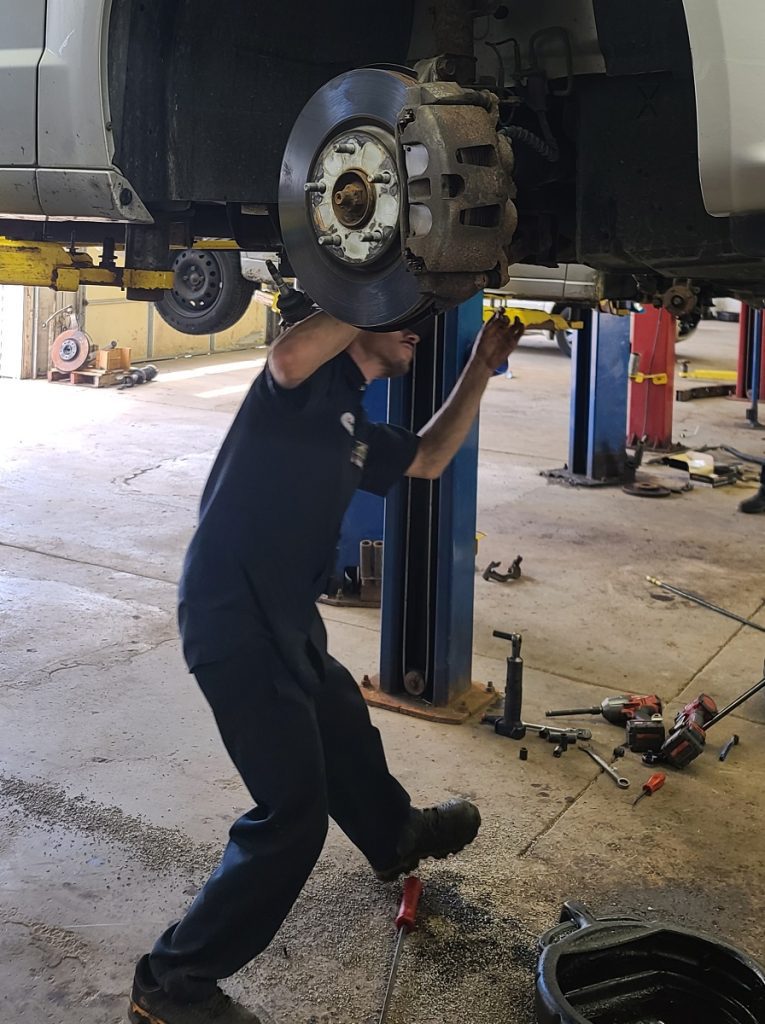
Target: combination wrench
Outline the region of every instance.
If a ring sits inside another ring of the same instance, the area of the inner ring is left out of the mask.
[[[579,745],[579,749],[589,755],[601,768],[607,775],[611,777],[618,787],[622,789],[626,789],[630,786],[630,782],[627,778],[622,777],[601,757],[590,748],[583,745]]]

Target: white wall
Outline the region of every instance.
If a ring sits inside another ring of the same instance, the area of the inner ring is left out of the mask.
[[[0,286],[0,377],[21,378],[22,369],[24,296],[24,288],[20,286]]]

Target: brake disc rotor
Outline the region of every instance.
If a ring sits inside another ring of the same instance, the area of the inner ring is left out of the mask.
[[[55,338],[51,350],[51,363],[58,370],[65,373],[77,371],[85,365],[91,355],[92,343],[90,337],[83,331],[76,329],[71,329],[61,333]]]
[[[416,278],[407,269],[401,254],[399,223],[402,192],[396,161],[395,124],[413,79],[400,71],[371,68],[355,70],[335,78],[314,94],[295,121],[285,152],[280,182],[279,207],[283,243],[299,283],[320,307],[340,320],[369,329],[396,329],[426,312],[432,300],[422,295]]]

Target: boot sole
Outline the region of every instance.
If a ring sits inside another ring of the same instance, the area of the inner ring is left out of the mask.
[[[442,860],[461,852],[474,841],[476,835],[457,848],[451,848],[423,854],[417,857],[413,857],[402,862],[394,868],[384,872],[374,872],[379,881],[386,882],[394,881],[403,874],[407,874],[415,870],[425,860]]]
[[[128,1020],[133,1024],[166,1024],[166,1021],[153,1015],[148,1011],[141,1008],[135,1003],[131,1001],[128,1012]]]

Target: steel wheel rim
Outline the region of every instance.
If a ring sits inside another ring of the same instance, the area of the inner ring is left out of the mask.
[[[177,255],[173,261],[174,283],[169,294],[176,305],[186,316],[200,316],[209,312],[221,296],[222,276],[219,262],[213,253],[202,250],[185,250]]]

